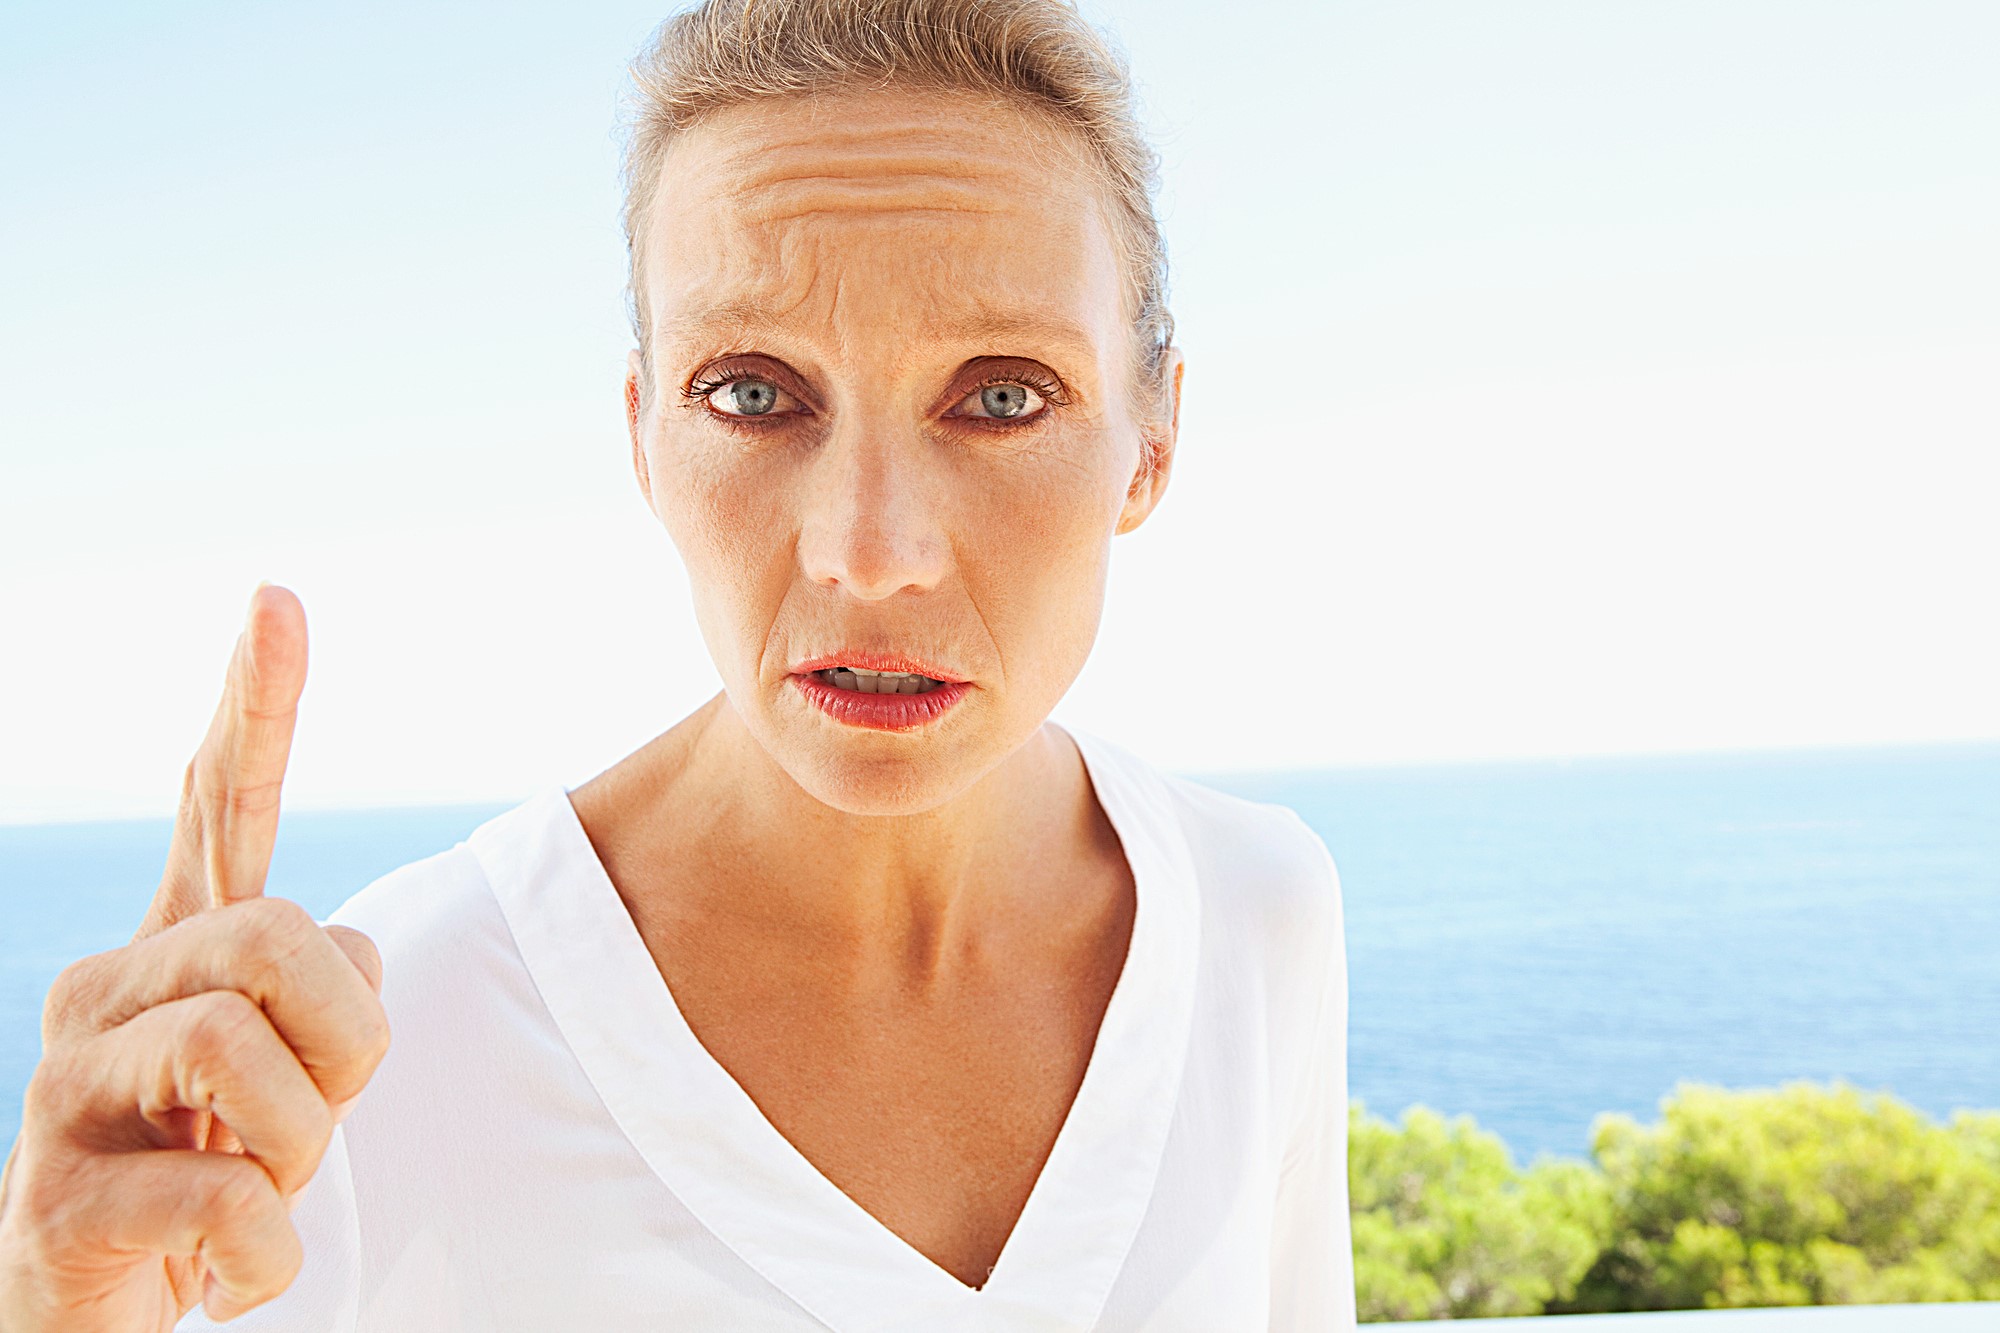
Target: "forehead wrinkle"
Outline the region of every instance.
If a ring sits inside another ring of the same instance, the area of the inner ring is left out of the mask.
[[[1021,191],[1025,181],[1040,181],[1052,193],[1069,194],[1083,166],[1070,143],[1015,107],[1003,107],[1003,125],[958,123],[948,131],[927,120],[877,115],[860,124],[835,118],[830,124],[813,115],[759,126],[766,132],[709,141],[717,162],[713,179],[733,182],[719,191],[748,221],[767,223],[820,213],[1017,213],[1039,191]],[[1024,170],[1012,177],[995,171],[994,163],[1011,160]]]
[[[848,275],[836,267],[805,285],[790,283],[759,293],[715,296],[683,313],[656,322],[653,346],[678,355],[760,350],[809,365],[817,359],[845,360],[853,352],[855,332],[842,315],[847,302]]]
[[[791,253],[789,228],[758,228],[749,250],[752,255],[777,255],[777,262],[720,262],[704,270],[698,251],[679,283],[671,280],[676,269],[663,267],[654,279],[655,345],[702,351],[743,350],[764,343],[776,348],[827,350],[827,333],[834,333],[831,309],[802,313],[827,301],[829,275],[836,306],[845,279],[835,266],[831,274]],[[724,251],[734,256],[740,247],[725,244]],[[746,274],[757,274],[759,280],[746,281]]]
[[[819,161],[771,164],[730,189],[727,196],[742,221],[754,225],[768,225],[817,214],[897,213],[994,214],[1019,211],[1018,201],[996,188],[993,179],[935,159],[875,158],[856,163],[853,170],[828,169],[838,165]]]
[[[825,104],[807,99],[802,116],[797,104],[747,104],[734,110],[755,127],[748,134],[724,132],[712,138],[712,152],[751,168],[769,168],[783,175],[786,164],[853,165],[877,171],[937,171],[968,176],[978,174],[968,161],[993,151],[1012,151],[1042,170],[1058,165],[1084,169],[1087,158],[1072,133],[1040,113],[1003,98],[965,97],[963,105],[985,111],[986,117],[954,118],[949,126],[939,125],[936,100],[924,98],[922,114],[912,114],[900,98],[887,103],[865,94],[848,108],[850,113],[866,107],[865,114],[840,115],[838,97]],[[727,123],[731,112],[724,111],[713,118]],[[959,95],[943,98],[947,105],[962,101]]]
[[[830,187],[822,182],[811,182],[798,189],[780,188],[764,192],[760,198],[742,201],[745,221],[767,225],[817,216],[879,214],[889,220],[913,214],[999,214],[1012,210],[995,206],[982,190],[959,183],[949,186],[938,183],[918,185],[903,180]]]
[[[655,343],[663,347],[699,344],[708,345],[747,344],[769,329],[769,319],[763,308],[751,302],[730,301],[715,304],[687,315],[658,321],[655,330]]]
[[[962,312],[934,310],[916,324],[914,331],[925,345],[982,349],[982,355],[1005,355],[1053,346],[1081,360],[1093,361],[1098,353],[1098,338],[1087,328],[1055,313],[1024,313],[975,303]],[[731,297],[660,324],[656,338],[660,344],[749,345],[758,342],[793,342],[799,332],[782,312],[763,302]],[[812,320],[812,326],[824,334],[837,334],[838,321]],[[832,305],[839,307],[843,278],[836,276]]]
[[[835,327],[849,273],[812,252],[843,249],[840,231],[814,227],[813,214],[869,231],[903,221],[914,229],[904,244],[949,259],[965,236],[968,256],[991,251],[991,229],[1025,226],[1041,237],[1053,226],[1087,254],[1098,231],[1109,241],[1108,262],[1123,248],[1100,194],[1082,167],[1072,136],[1010,107],[1004,125],[941,127],[901,116],[819,120],[766,107],[747,108],[741,124],[726,112],[679,142],[668,156],[694,189],[679,195],[685,213],[668,204],[653,215],[659,243],[709,268],[711,280],[738,268],[737,256],[760,255],[766,274],[757,291],[716,291],[710,281],[672,284],[689,313],[671,316],[672,297],[657,303],[656,342],[750,345],[750,340],[837,356],[845,341],[874,336],[862,328]],[[998,305],[969,291],[903,308],[896,323],[897,341],[947,342],[957,351],[991,355],[1031,355],[1054,348],[1097,373],[1106,342],[1119,340],[1128,283],[1113,279],[1118,296],[1105,314],[1121,326],[1096,328],[1097,320],[1018,301]],[[709,235],[665,236],[704,195],[712,212]],[[658,294],[674,265],[669,260],[648,285]],[[1077,213],[1079,194],[1092,205]]]
[[[820,141],[802,141],[788,149],[780,145],[754,151],[731,149],[723,167],[741,171],[744,188],[757,189],[794,180],[826,179],[836,181],[908,177],[990,182],[991,176],[966,162],[966,145],[937,145],[934,150],[922,152],[900,151],[872,142],[859,149],[828,152]]]

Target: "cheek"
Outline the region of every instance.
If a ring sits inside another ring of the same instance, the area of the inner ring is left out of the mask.
[[[1102,601],[1112,534],[1125,494],[1108,447],[1101,451],[1076,451],[987,478],[966,513],[967,539],[959,545],[966,583],[1010,660],[1023,663],[1031,659],[1054,666],[1059,660],[1078,667],[1094,636]],[[1103,465],[1074,461],[1081,457],[1106,459]]]
[[[669,439],[648,448],[655,509],[688,570],[693,598],[705,628],[723,621],[737,625],[770,613],[784,596],[789,577],[793,516],[789,507],[789,478],[741,459],[719,457],[714,450],[683,447]]]
[[[971,498],[969,522],[983,529],[981,545],[1007,557],[1006,565],[1037,581],[1058,583],[1083,576],[1107,541],[1112,525],[1099,487],[1066,468],[1040,477],[983,487]]]

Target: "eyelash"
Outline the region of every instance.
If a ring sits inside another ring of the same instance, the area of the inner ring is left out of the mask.
[[[1070,404],[1061,384],[1052,376],[1028,371],[1014,374],[993,374],[970,386],[958,401],[976,394],[988,387],[1004,384],[1020,384],[1034,390],[1048,406],[1027,419],[1031,422],[1039,420],[1050,407],[1064,407]],[[697,406],[719,389],[743,380],[760,379],[776,384],[775,380],[744,370],[730,370],[706,377],[698,376],[681,392],[688,406]],[[716,412],[727,424],[746,426],[753,429],[765,428],[769,424],[759,418],[738,416]],[[983,423],[1004,421],[1004,418],[962,417],[957,419]],[[1020,429],[1016,424],[1008,429]]]
[[[699,403],[721,387],[746,379],[761,378],[746,371],[732,371],[709,377],[697,377],[681,392],[690,405]]]
[[[1051,407],[1067,406],[1068,402],[1060,383],[1051,376],[1045,376],[1032,371],[1013,374],[994,374],[971,386],[961,399],[977,394],[987,387],[1004,384],[1021,384],[1033,390]],[[1046,408],[1035,413],[1033,419],[1038,419],[1046,412]],[[991,420],[988,418],[972,418],[976,420]]]

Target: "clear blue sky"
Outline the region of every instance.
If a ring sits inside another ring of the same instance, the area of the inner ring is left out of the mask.
[[[1168,169],[1165,213],[1188,376],[1181,459],[1166,505],[1121,547],[1100,651],[1059,714],[1184,769],[2000,737],[2000,522],[2000,79],[2000,7],[1983,0],[1436,0],[1232,5],[1122,1],[1087,6],[1131,51]],[[166,810],[207,717],[245,596],[259,577],[291,583],[307,601],[315,652],[291,783],[299,805],[500,798],[590,775],[706,697],[716,684],[688,617],[679,568],[630,483],[617,398],[625,345],[614,125],[624,62],[667,9],[643,4],[27,4],[12,5],[0,66],[0,729],[0,820]]]

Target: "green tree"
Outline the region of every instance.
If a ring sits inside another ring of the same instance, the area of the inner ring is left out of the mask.
[[[1735,1091],[1685,1084],[1662,1103],[1662,1122],[1644,1127],[1621,1115],[1599,1118],[1592,1153],[1608,1187],[1613,1214],[1610,1241],[1573,1294],[1557,1293],[1551,1310],[1589,1311],[1982,1299],[2000,1297],[2000,1114],[1965,1114],[1941,1126],[1889,1095],[1801,1083],[1774,1090]]]
[[[1552,1298],[1567,1297],[1600,1252],[1610,1215],[1608,1192],[1596,1172],[1583,1162],[1547,1161],[1518,1173],[1502,1141],[1463,1116],[1449,1122],[1421,1107],[1408,1111],[1399,1127],[1372,1116],[1357,1102],[1350,1111],[1349,1169],[1358,1303],[1362,1319],[1372,1321],[1539,1313]]]

